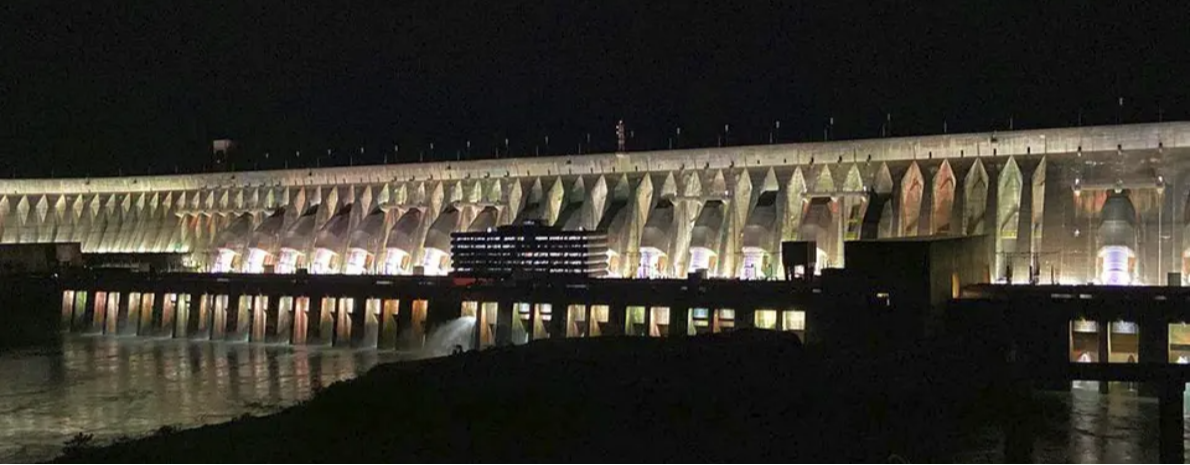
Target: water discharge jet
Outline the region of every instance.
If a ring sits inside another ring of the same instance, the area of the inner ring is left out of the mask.
[[[473,343],[476,320],[475,316],[464,316],[446,322],[434,328],[427,338],[425,346],[422,352],[424,357],[436,357],[450,355],[458,348],[464,351],[473,349]]]

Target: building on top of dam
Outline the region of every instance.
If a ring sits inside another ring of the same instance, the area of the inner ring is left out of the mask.
[[[1161,123],[961,134],[813,143],[376,166],[84,179],[24,179],[0,181],[0,243],[78,242],[84,253],[184,253],[193,267],[214,272],[392,274],[443,274],[451,271],[450,234],[534,220],[566,231],[597,230],[607,235],[609,276],[683,277],[693,270],[706,270],[707,276],[760,279],[781,277],[780,242],[793,240],[814,241],[819,268],[842,267],[847,241],[900,237],[984,235],[991,242],[988,278],[994,280],[1121,284],[1165,282],[1168,273],[1190,274],[1190,178],[1190,122]]]

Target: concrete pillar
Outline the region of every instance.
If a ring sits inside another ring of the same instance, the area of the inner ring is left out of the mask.
[[[1157,369],[1169,363],[1169,332],[1168,323],[1161,318],[1155,316],[1167,314],[1165,311],[1159,311],[1152,315],[1143,315],[1149,317],[1138,322],[1139,328],[1139,358],[1138,363],[1150,369]],[[1159,397],[1160,393],[1156,391],[1157,386],[1150,383],[1142,383],[1139,387],[1141,396]],[[1166,305],[1157,305],[1158,310],[1165,310]]]
[[[201,336],[204,328],[209,328],[209,324],[203,324],[203,317],[209,318],[209,310],[203,310],[203,295],[195,293],[190,295],[190,300],[188,310],[189,314],[187,319],[184,333],[189,338],[193,338],[197,336]]]
[[[120,297],[117,304],[115,330],[115,335],[122,335],[127,331],[130,315],[130,303],[132,294],[125,292]],[[110,323],[105,327],[110,328]],[[135,325],[135,321],[130,322]],[[139,293],[137,297],[139,300]]]
[[[749,329],[754,327],[755,318],[754,317],[756,308],[750,307],[745,307],[735,309],[735,314],[734,329]]]
[[[184,338],[188,337],[188,328],[191,315],[192,302],[189,300],[191,295],[184,293],[178,293],[176,296],[177,300],[174,307],[174,321],[173,325],[174,329],[173,338]]]
[[[148,327],[143,329],[142,333],[152,336],[161,336],[167,328],[163,328],[164,319],[164,309],[166,294],[159,292],[155,292],[147,295],[152,295],[148,309],[142,309],[150,312],[144,315],[148,318],[142,318],[142,321],[148,322]]]
[[[336,325],[340,299],[338,296],[333,297],[327,296],[315,320],[318,327],[318,331],[319,337],[317,343],[321,345],[333,345],[337,329]]]
[[[1159,400],[1159,458],[1161,463],[1184,463],[1184,446],[1183,442],[1184,426],[1183,414],[1184,410],[1184,382],[1179,379],[1170,379],[1162,382],[1160,387],[1161,393]]]
[[[226,295],[214,294],[209,296],[209,307],[211,322],[209,326],[210,336],[210,340],[221,340],[225,339],[228,326],[228,317],[230,302],[230,297]]]
[[[643,306],[644,310],[644,332],[643,337],[653,337],[652,329],[654,324],[654,318],[653,312],[654,306],[650,305]]]
[[[669,335],[673,337],[683,337],[688,335],[690,320],[690,309],[685,305],[674,305],[670,307]]]
[[[74,318],[74,309],[76,301],[76,291],[71,290],[59,291],[61,296],[60,317],[58,329],[63,332],[69,332]]]
[[[220,295],[208,294],[203,294],[206,301],[205,308],[205,312],[202,323],[206,329],[203,332],[207,339],[213,339],[215,334],[214,326],[216,321],[220,321],[221,315],[217,319],[216,312],[217,306]]]
[[[540,310],[537,304],[531,302],[527,304],[529,311],[528,325],[524,328],[527,336],[526,338],[529,343],[539,338],[539,335],[537,331],[537,323],[540,318]]]
[[[294,304],[293,297],[277,294],[272,294],[267,296],[268,302],[266,317],[265,338],[266,342],[287,342],[291,339],[293,319],[292,315]]]
[[[1098,363],[1105,364],[1109,363],[1109,341],[1110,321],[1102,319],[1097,322],[1098,332]],[[1099,392],[1103,394],[1109,393],[1110,382],[1106,380],[1099,380]]]
[[[1039,251],[1033,249],[1033,224],[1032,220],[1033,210],[1033,177],[1038,167],[1036,163],[1017,160],[1022,176],[1021,195],[1018,219],[1019,218],[1016,251],[1027,253],[1022,258],[1014,263],[1018,268],[1014,270],[1014,276],[1021,277],[1016,279],[1028,283],[1032,278],[1029,273],[1032,262],[1032,253]]]
[[[277,341],[279,333],[280,303],[280,296],[275,294],[265,295],[262,299],[258,299],[258,303],[264,303],[264,309],[255,309],[254,314],[259,315],[263,315],[262,341],[270,343]],[[254,329],[258,323],[254,322]]]
[[[397,347],[402,350],[417,350],[421,348],[420,342],[415,340],[415,336],[413,326],[412,304],[414,299],[410,298],[401,298],[398,303],[398,311],[396,321],[398,337]]]
[[[311,295],[306,316],[306,344],[311,345],[322,344],[322,321],[321,319],[323,303],[325,295]]]
[[[156,314],[160,296],[152,292],[145,292],[141,294],[141,303],[140,312],[138,316],[138,324],[136,325],[137,335],[150,336],[156,336],[158,318]]]
[[[354,298],[344,296],[336,299],[336,302],[331,314],[334,325],[331,338],[330,345],[338,347],[346,347],[351,345],[351,329],[352,323],[349,317],[354,314]]]
[[[512,341],[512,331],[513,319],[515,318],[514,311],[514,302],[510,301],[502,301],[498,303],[496,327],[494,345],[499,347],[511,345]]]
[[[609,305],[608,313],[608,321],[606,326],[602,332],[603,336],[621,336],[625,334],[627,322],[627,306],[622,303],[613,303]]]
[[[1163,365],[1169,363],[1169,329],[1167,323],[1159,318],[1151,318],[1150,321],[1139,322],[1139,363],[1147,365]]]
[[[934,184],[939,166],[934,164],[931,159],[918,164],[922,177],[922,194],[920,198],[920,206],[918,218],[918,227],[915,232],[917,236],[924,236],[931,235],[934,221],[933,212],[934,204],[937,194],[934,190]],[[843,214],[847,213],[840,211]]]
[[[107,292],[104,297],[104,301],[100,309],[96,307],[93,324],[97,325],[96,332],[100,334],[118,334],[117,328],[118,324],[120,302],[124,300],[119,292]]]
[[[81,318],[76,317],[75,321],[73,325],[73,329],[78,332],[89,332],[95,329],[92,324],[95,319],[96,301],[98,297],[96,290],[88,290],[86,300],[83,305]],[[79,309],[76,309],[76,315],[79,313]],[[102,297],[106,298],[106,294]]]
[[[236,340],[239,336],[238,331],[240,324],[240,313],[242,294],[238,293],[233,293],[228,296],[226,308],[226,314],[224,336],[224,340]]]
[[[548,325],[548,330],[551,339],[561,339],[567,337],[569,325],[569,304],[564,302],[551,302],[551,319]]]
[[[160,322],[160,335],[171,338],[175,337],[176,323],[178,315],[178,305],[180,297],[177,293],[161,293],[162,318]]]
[[[367,333],[367,329],[366,324],[368,308],[367,304],[368,298],[364,296],[360,296],[352,299],[353,304],[350,312],[348,316],[350,323],[350,345],[357,348],[365,346],[365,337]]]
[[[474,320],[475,321],[470,339],[470,346],[472,350],[480,350],[482,347],[482,336],[484,327],[487,323],[484,318],[483,303],[481,300],[474,303],[476,304]]]
[[[383,299],[381,304],[382,308],[380,322],[379,336],[377,346],[382,349],[392,349],[397,347],[399,329],[397,325],[398,321],[398,313],[400,306],[404,299],[399,300],[395,299]]]

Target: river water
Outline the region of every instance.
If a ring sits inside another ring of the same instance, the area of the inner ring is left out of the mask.
[[[165,425],[183,428],[221,422],[246,414],[268,414],[306,399],[318,388],[363,374],[376,364],[399,359],[398,353],[362,350],[163,339],[72,336],[67,337],[59,348],[30,349],[0,354],[0,463],[48,460],[59,454],[63,443],[80,431],[93,435],[96,442],[103,443],[121,436],[143,436]]]
[[[1070,392],[1041,391],[1034,393],[1040,407],[1042,420],[1034,444],[1034,460],[1040,463],[1158,463],[1160,458],[1158,448],[1158,404],[1155,398],[1139,396],[1135,383],[1111,383],[1111,394],[1099,394],[1097,382],[1074,382]],[[990,463],[1003,462],[1003,435],[992,427],[982,431],[971,432],[954,461],[972,463]]]
[[[244,414],[263,415],[307,399],[319,387],[362,374],[378,363],[398,360],[404,356],[391,352],[163,339],[68,336],[60,347],[0,353],[0,462],[24,462],[46,460],[58,455],[64,442],[79,432],[91,433],[99,444],[121,436],[142,436],[166,425],[182,428],[222,422]],[[1040,462],[1081,462],[1153,463],[1157,461],[1157,402],[1119,384],[1110,395],[1100,395],[1094,383],[1078,383],[1069,393],[1038,393],[1044,408],[1044,424],[1037,438],[1035,457]],[[1003,460],[999,431],[990,429],[968,433],[956,462],[998,462]]]

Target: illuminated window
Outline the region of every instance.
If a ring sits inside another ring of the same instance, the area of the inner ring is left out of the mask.
[[[651,312],[652,310],[653,322],[654,324],[663,325],[669,324],[670,320],[670,307],[652,307]]]
[[[605,305],[593,305],[590,307],[591,315],[591,319],[595,322],[600,323],[604,323],[608,322],[609,318],[609,306]]]
[[[761,329],[777,329],[777,312],[774,310],[757,310],[754,314],[754,327]]]
[[[781,331],[805,331],[805,311],[782,311]]]
[[[1139,358],[1139,329],[1136,323],[1123,321],[1117,321],[1109,323],[1109,363],[1137,363]]]
[[[1079,319],[1071,322],[1070,327],[1070,361],[1080,363],[1092,363],[1099,362],[1099,351],[1098,324],[1094,321]]]
[[[1182,323],[1173,323],[1168,325],[1168,335],[1169,339],[1168,354],[1168,361],[1171,363],[1184,364],[1190,364],[1190,324]]]
[[[629,322],[633,324],[644,324],[645,322],[646,311],[645,307],[633,306],[635,307],[628,307],[627,309]]]

